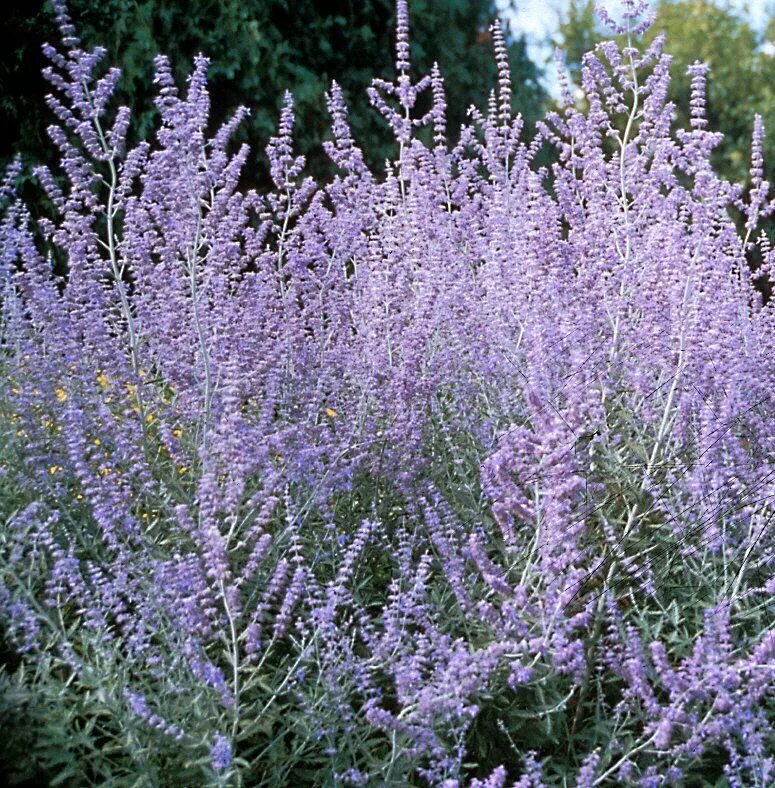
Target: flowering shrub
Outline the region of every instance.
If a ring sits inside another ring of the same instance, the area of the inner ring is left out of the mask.
[[[155,61],[159,127],[154,141],[126,148],[130,111],[110,103],[119,72],[101,69],[101,51],[84,52],[61,2],[56,5],[63,46],[46,48],[62,174],[37,169],[52,215],[33,219],[12,191],[18,167],[5,177],[2,232],[2,509],[0,607],[11,654],[2,679],[6,769],[62,784],[179,785],[772,785],[775,654],[773,561],[775,306],[763,303],[752,277],[774,277],[775,254],[757,224],[775,208],[761,174],[762,124],[754,123],[750,185],[745,189],[716,177],[709,158],[720,137],[705,128],[705,67],[694,65],[690,129],[673,129],[661,38],[643,52],[635,44],[648,23],[645,3],[627,2],[622,23],[603,16],[629,43],[602,42],[584,61],[585,114],[575,108],[563,79],[563,111],[550,113],[529,142],[513,112],[503,35],[492,28],[500,79],[486,114],[473,109],[457,143],[448,144],[442,75],[411,79],[406,1],[398,0],[397,78],[374,80],[369,96],[395,134],[397,155],[381,179],[365,167],[336,84],[327,95],[333,130],[325,150],[342,173],[326,185],[303,178],[304,159],[294,154],[291,95],[267,149],[275,190],[265,196],[238,188],[248,150],[228,144],[246,110],[211,130],[205,58],[197,58],[184,94],[161,56]],[[533,163],[542,144],[554,146],[557,162],[547,169]],[[745,257],[755,244],[764,263],[752,275]]]

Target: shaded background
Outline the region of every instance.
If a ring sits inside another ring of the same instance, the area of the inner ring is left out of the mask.
[[[106,62],[123,70],[118,99],[134,109],[134,135],[148,138],[154,126],[152,60],[160,52],[168,55],[182,84],[194,57],[199,51],[211,57],[210,79],[214,122],[222,120],[241,103],[251,108],[251,116],[239,131],[239,141],[250,143],[253,153],[246,178],[254,185],[267,185],[269,172],[262,149],[274,131],[284,90],[292,90],[297,109],[297,147],[307,155],[311,174],[326,175],[329,165],[319,143],[327,137],[329,120],[324,95],[333,78],[338,81],[350,106],[352,130],[372,166],[381,166],[386,157],[396,157],[392,135],[379,115],[369,106],[365,91],[373,76],[393,77],[395,13],[392,0],[105,0],[69,0],[70,12],[85,45],[107,47]],[[470,104],[485,105],[496,75],[488,27],[499,11],[491,0],[413,0],[410,4],[413,73],[427,73],[435,59],[440,64],[449,98],[450,129],[460,125]],[[4,46],[0,52],[0,109],[5,121],[0,156],[5,164],[16,150],[28,161],[49,161],[51,154],[45,129],[53,118],[42,100],[48,88],[39,71],[46,63],[39,49],[44,42],[58,40],[49,4],[12,1],[1,9]],[[509,35],[509,52],[514,78],[514,105],[532,122],[542,114],[548,95],[541,84],[539,67],[527,56],[525,39]]]
[[[373,76],[393,77],[394,0],[77,0],[69,0],[70,11],[86,45],[107,47],[107,62],[122,67],[119,100],[133,107],[135,137],[149,137],[154,126],[152,60],[159,51],[169,55],[182,84],[195,54],[202,52],[210,56],[214,123],[243,103],[253,112],[238,134],[254,149],[247,176],[252,185],[267,185],[269,175],[262,149],[274,130],[284,89],[293,91],[297,112],[297,140],[313,175],[326,176],[330,168],[319,144],[329,133],[324,94],[333,78],[341,84],[350,108],[353,131],[371,165],[379,168],[395,151],[389,129],[368,103],[365,90]],[[552,104],[556,86],[553,64],[546,64],[555,45],[566,51],[572,77],[577,80],[581,55],[605,34],[595,18],[592,0],[410,0],[412,58],[415,75],[426,73],[437,59],[446,80],[451,130],[463,122],[468,105],[484,106],[496,75],[488,26],[500,14],[510,28],[508,41],[515,88],[513,105],[531,125]],[[710,128],[726,134],[714,162],[725,176],[746,179],[754,111],[762,114],[770,133],[765,148],[766,175],[775,180],[775,13],[765,0],[753,0],[747,13],[743,0],[655,0],[656,22],[645,39],[667,32],[667,49],[674,57],[670,98],[678,105],[678,122],[685,122],[689,91],[686,66],[698,59],[710,64],[708,103]],[[0,163],[5,164],[17,150],[29,163],[52,160],[45,128],[53,119],[43,101],[47,88],[39,70],[46,64],[39,49],[44,41],[56,41],[57,33],[48,3],[9,0],[0,11],[5,46],[0,51],[0,112],[3,116]],[[608,0],[615,10],[619,0]]]

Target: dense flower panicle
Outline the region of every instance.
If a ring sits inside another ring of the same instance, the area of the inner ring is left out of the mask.
[[[511,119],[511,79],[508,60],[508,53],[500,20],[496,20],[490,29],[493,41],[494,52],[498,71],[498,90],[499,114],[501,122],[508,124]]]
[[[220,771],[226,769],[230,765],[232,753],[230,740],[218,732],[215,737],[215,741],[211,749],[211,756],[213,768]]]
[[[382,176],[370,172],[349,125],[342,92],[334,82],[326,96],[333,136],[323,145],[338,171],[329,183],[313,183],[294,147],[293,97],[288,93],[266,152],[275,189],[263,196],[240,188],[249,150],[232,144],[244,107],[213,132],[206,57],[198,56],[184,92],[165,57],[154,60],[159,126],[155,138],[127,148],[130,111],[113,106],[119,72],[102,67],[104,51],[84,52],[62,2],[54,2],[63,48],[45,47],[60,170],[34,169],[52,213],[36,221],[13,190],[23,165],[15,161],[0,187],[1,492],[0,617],[34,684],[45,676],[87,717],[112,719],[116,747],[134,768],[179,769],[184,784],[274,784],[307,780],[313,763],[325,782],[491,786],[548,784],[558,774],[578,785],[681,783],[695,779],[705,760],[732,785],[770,785],[775,639],[771,628],[774,558],[775,301],[764,302],[745,258],[755,250],[762,262],[755,275],[773,280],[775,253],[760,224],[775,208],[762,174],[762,118],[754,118],[749,189],[719,179],[709,158],[720,138],[707,127],[705,65],[691,66],[690,128],[676,130],[667,96],[670,60],[659,37],[642,53],[635,39],[649,24],[646,2],[626,1],[619,23],[603,9],[600,16],[628,42],[604,41],[584,57],[581,78],[588,109],[579,109],[562,74],[563,101],[528,141],[514,112],[505,36],[497,22],[491,30],[499,81],[491,102],[450,140],[443,76],[439,67],[412,81],[407,2],[397,3],[396,78],[374,80],[368,94],[395,134],[398,150]],[[545,143],[557,154],[547,168],[535,164]]]
[[[409,19],[408,4],[407,0],[397,0],[396,5],[396,70],[402,73],[410,69]]]

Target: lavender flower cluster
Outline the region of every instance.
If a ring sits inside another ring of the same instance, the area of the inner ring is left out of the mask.
[[[491,29],[500,79],[489,103],[450,143],[440,69],[413,81],[406,0],[399,0],[395,79],[375,79],[368,93],[395,136],[397,156],[379,177],[366,167],[337,84],[326,95],[333,125],[325,149],[340,173],[325,185],[310,180],[293,145],[293,98],[286,94],[278,130],[266,148],[275,189],[266,195],[240,189],[249,151],[229,143],[246,109],[212,130],[206,57],[197,57],[184,92],[162,55],[154,61],[159,127],[154,140],[127,145],[131,111],[113,100],[120,72],[102,67],[104,51],[83,49],[62,0],[55,0],[62,45],[45,48],[61,171],[34,170],[51,203],[50,217],[33,217],[14,191],[20,163],[5,175],[0,243],[1,332],[0,617],[19,661],[2,686],[24,696],[28,715],[45,701],[48,739],[58,730],[69,759],[59,784],[554,786],[723,784],[761,787],[775,783],[775,602],[775,432],[775,302],[765,303],[755,280],[775,281],[775,250],[760,226],[775,208],[762,174],[762,123],[754,120],[750,181],[745,187],[719,179],[710,162],[720,138],[706,127],[704,65],[692,66],[691,127],[676,130],[667,96],[670,60],[659,37],[644,52],[636,41],[649,24],[646,2],[627,0],[620,22],[601,12],[617,39],[600,43],[583,61],[584,111],[578,108],[558,57],[563,101],[526,141],[521,118],[513,115],[506,46],[498,24]],[[28,751],[44,771],[64,762],[38,741]],[[547,146],[556,163],[538,166]]]

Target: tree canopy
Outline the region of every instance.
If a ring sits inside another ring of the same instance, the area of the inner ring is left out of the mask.
[[[154,124],[152,73],[154,55],[161,53],[168,55],[181,82],[190,69],[192,58],[200,52],[211,58],[209,77],[216,102],[215,115],[224,117],[242,103],[252,111],[240,132],[240,140],[251,143],[254,158],[250,165],[257,182],[264,182],[268,173],[262,148],[275,129],[284,90],[293,92],[297,118],[297,143],[314,174],[322,174],[328,165],[318,143],[327,136],[329,120],[323,95],[335,78],[349,104],[352,129],[371,164],[378,165],[394,154],[392,136],[377,113],[369,106],[365,91],[373,75],[391,77],[394,70],[394,0],[187,0],[103,0],[69,0],[70,11],[86,46],[106,46],[108,63],[120,66],[123,73],[118,99],[133,108],[136,134],[146,138]],[[410,11],[412,60],[415,73],[427,73],[437,60],[446,83],[451,129],[463,122],[469,104],[484,105],[497,76],[488,27],[498,12],[492,0],[412,0]],[[57,38],[49,7],[11,2],[2,13],[7,45],[0,54],[0,104],[8,129],[1,153],[6,161],[15,150],[34,160],[44,157],[47,144],[45,129],[51,118],[40,101],[48,87],[39,74],[44,62],[39,45]],[[540,70],[528,57],[524,39],[508,35],[509,54],[514,81],[514,105],[530,122],[540,115],[546,98],[539,82]]]

